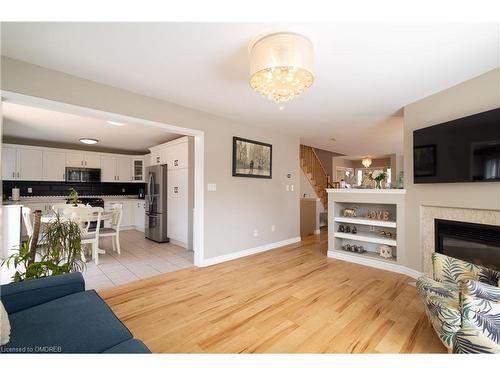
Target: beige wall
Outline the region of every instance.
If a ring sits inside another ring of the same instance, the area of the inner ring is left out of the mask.
[[[404,170],[406,193],[406,265],[417,270],[422,270],[422,252],[420,219],[421,207],[427,205],[446,207],[474,208],[487,209],[500,209],[500,183],[490,182],[477,183],[413,184],[413,130],[425,127],[500,107],[500,69],[496,69],[482,75],[408,105],[404,108]]]
[[[299,167],[298,162],[299,138],[261,128],[243,125],[230,120],[149,97],[144,96],[8,58],[2,57],[2,72],[1,83],[4,90],[71,104],[204,131],[205,135],[205,183],[217,183],[217,192],[205,192],[204,220],[205,224],[205,258],[220,256],[258,246],[299,236]],[[273,179],[236,178],[231,176],[232,150],[232,136],[238,136],[262,141],[273,145]],[[293,184],[297,187],[293,192],[284,190],[287,184]],[[254,229],[258,229],[259,237],[253,236]],[[271,232],[272,224],[276,224],[276,232]],[[286,174],[291,172],[292,178],[287,180]]]

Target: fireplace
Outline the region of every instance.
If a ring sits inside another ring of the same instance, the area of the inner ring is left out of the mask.
[[[449,256],[455,258],[464,260],[474,264],[481,265],[494,269],[500,270],[500,226],[471,223],[439,219],[435,219],[435,251]]]

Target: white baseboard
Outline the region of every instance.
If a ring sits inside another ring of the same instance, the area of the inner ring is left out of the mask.
[[[380,261],[376,259],[366,258],[359,256],[341,253],[337,251],[330,251],[330,249],[327,253],[328,257],[337,259],[381,269],[406,275],[415,279],[419,278],[423,274],[420,272],[412,269],[401,265],[389,263],[384,261]]]
[[[183,248],[187,249],[187,244],[181,241],[176,240],[172,239],[169,239],[169,242],[174,245],[179,246]]]
[[[315,235],[317,235],[321,233],[320,229],[315,229],[314,232]]]
[[[210,258],[203,260],[201,266],[203,267],[212,265],[232,260],[266,251],[281,247],[295,243],[300,242],[301,238],[299,237],[292,238],[277,242],[263,245],[229,254]]]

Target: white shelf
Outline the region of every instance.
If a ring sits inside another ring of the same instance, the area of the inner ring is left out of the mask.
[[[397,259],[395,257],[389,258],[384,258],[380,257],[377,253],[366,251],[368,252],[360,253],[352,252],[341,249],[335,249],[334,252],[341,254],[347,254],[352,256],[357,257],[372,259],[376,261],[384,262],[389,263],[397,263]]]
[[[340,238],[354,240],[367,242],[379,244],[383,244],[393,246],[397,246],[397,241],[393,239],[385,237],[375,234],[368,232],[359,232],[356,234],[341,232],[335,232],[333,237]]]
[[[363,218],[351,217],[334,217],[334,221],[336,222],[349,223],[363,225],[375,226],[392,228],[396,228],[397,226],[396,222],[394,221],[384,221],[368,219]]]

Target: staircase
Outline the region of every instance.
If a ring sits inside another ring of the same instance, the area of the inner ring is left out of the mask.
[[[310,146],[300,145],[300,164],[303,171],[308,178],[311,184],[315,190],[322,203],[325,210],[327,209],[327,194],[325,189],[331,186],[331,181],[330,177],[327,173],[322,164],[314,149]]]

